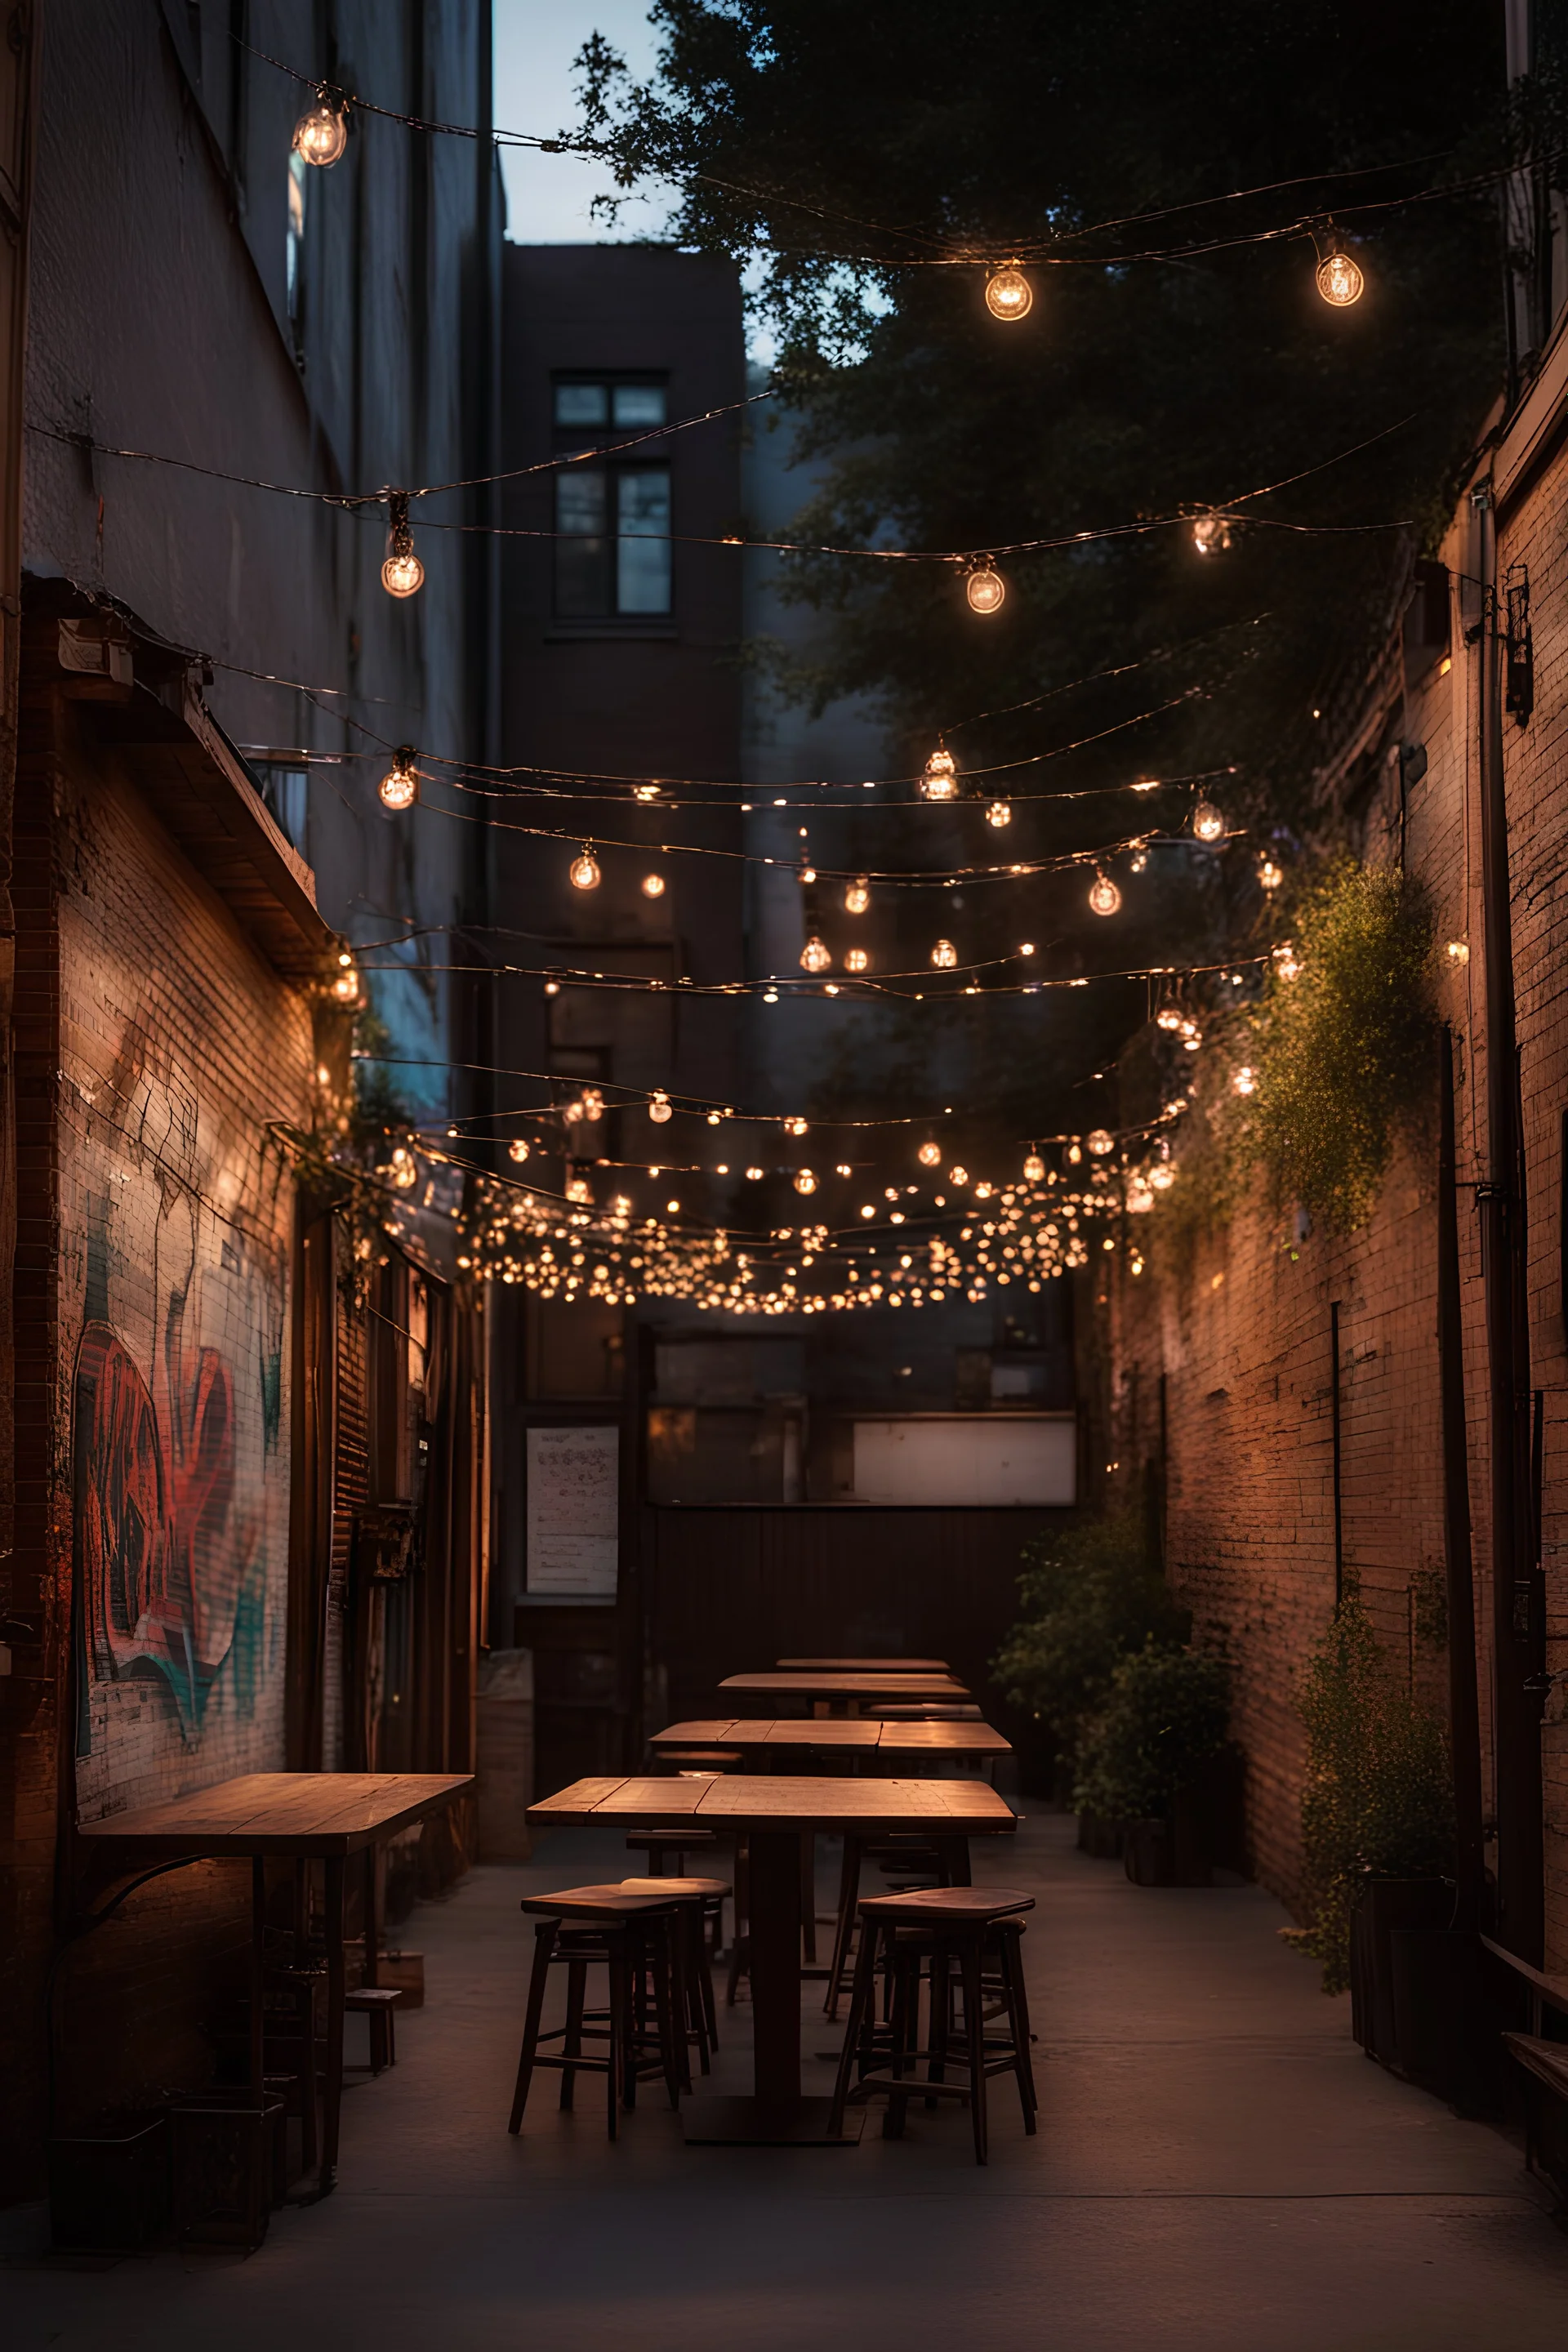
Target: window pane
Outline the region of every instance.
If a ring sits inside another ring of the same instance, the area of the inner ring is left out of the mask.
[[[554,389],[554,423],[563,426],[602,426],[608,422],[607,387],[602,383],[557,383]]]
[[[616,478],[616,517],[618,538],[617,610],[623,614],[662,614],[670,611],[670,495],[668,468],[620,468]]]
[[[563,535],[555,541],[555,610],[563,615],[584,617],[605,614],[611,610],[610,593],[611,548],[606,533],[607,478],[603,469],[577,467],[562,473],[556,478],[555,530]]]
[[[661,425],[666,422],[666,389],[661,385],[637,385],[619,384],[613,391],[614,425],[618,427],[645,427]]]
[[[268,764],[259,771],[264,803],[292,846],[303,855],[306,851],[309,791],[308,772],[301,768],[284,768]]]

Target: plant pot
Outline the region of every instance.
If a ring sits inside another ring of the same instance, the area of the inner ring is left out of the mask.
[[[160,2115],[129,2116],[90,2133],[50,2139],[47,2154],[51,2237],[55,2248],[95,2252],[132,2252],[152,2243],[167,2229],[170,2212],[170,2161],[168,2117]]]
[[[1352,2033],[1370,2057],[1400,2070],[1400,2043],[1394,2011],[1394,1957],[1391,1937],[1396,1933],[1447,1930],[1453,1914],[1454,1891],[1450,1883],[1439,1878],[1367,1877],[1351,1920]],[[1406,2033],[1425,2036],[1427,2027],[1418,2023],[1425,1999],[1407,1974]]]
[[[1474,2108],[1481,2095],[1484,2054],[1479,2034],[1481,1993],[1479,1942],[1474,1934],[1443,1928],[1394,1928],[1389,1935],[1395,2069],[1407,2079],[1463,2107]]]
[[[1168,1820],[1148,1819],[1128,1823],[1124,1856],[1127,1875],[1133,1884],[1148,1886],[1192,1887],[1207,1886],[1213,1884],[1211,1816],[1205,1789],[1196,1785],[1175,1791]]]
[[[1127,1826],[1123,1822],[1106,1818],[1089,1811],[1079,1813],[1077,1843],[1079,1850],[1096,1858],[1115,1860],[1122,1857]]]
[[[279,2137],[285,2129],[284,2101],[273,2093],[264,2093],[259,2102],[248,2088],[216,2088],[179,2095],[171,2101],[174,2222],[179,2242],[223,2245],[247,2252],[258,2249],[266,2237],[269,2210],[278,2190]]]

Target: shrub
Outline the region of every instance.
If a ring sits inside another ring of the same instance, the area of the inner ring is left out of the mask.
[[[1077,1808],[1112,1820],[1169,1819],[1173,1796],[1225,1744],[1229,1722],[1229,1673],[1226,1662],[1216,1654],[1160,1645],[1151,1638],[1142,1649],[1124,1657],[1116,1669],[1107,1703],[1084,1743],[1075,1796]]]
[[[1287,1940],[1321,1962],[1324,1992],[1342,1992],[1349,1984],[1350,1918],[1365,1875],[1442,1876],[1453,1868],[1454,1843],[1451,1778],[1446,1726],[1406,1690],[1380,1643],[1357,1589],[1351,1585],[1304,1675],[1297,1704],[1308,1734],[1308,1759],[1301,1810],[1307,1926],[1287,1933]]]
[[[1187,1620],[1173,1601],[1152,1553],[1146,1525],[1139,1513],[1130,1510],[1077,1523],[1061,1534],[1038,1539],[1026,1549],[1018,1591],[1027,1617],[1014,1626],[992,1669],[1009,1700],[1029,1709],[1055,1731],[1059,1763],[1075,1762],[1082,1725],[1104,1705],[1119,1661],[1153,1634],[1169,1643],[1184,1636]]]

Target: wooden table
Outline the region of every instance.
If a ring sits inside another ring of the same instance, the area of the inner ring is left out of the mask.
[[[820,1671],[877,1674],[920,1672],[949,1673],[949,1661],[926,1657],[796,1657],[778,1659],[774,1664],[781,1669],[794,1671]]]
[[[776,1755],[791,1749],[880,1755],[953,1755],[994,1757],[1013,1753],[1011,1741],[984,1721],[904,1721],[879,1718],[840,1717],[811,1720],[800,1718],[721,1718],[680,1722],[653,1735],[648,1745],[654,1748],[721,1748]]]
[[[744,1835],[749,1839],[751,1970],[754,2037],[754,2096],[746,2100],[701,2098],[688,2104],[685,2130],[689,2143],[828,2145],[828,2099],[804,2099],[801,2091],[801,1855],[803,1836],[837,1832],[867,1837],[919,1832],[933,1839],[1012,1832],[1016,1818],[1008,1803],[984,1782],[954,1780],[842,1779],[731,1776],[583,1780],[530,1809],[529,1820],[542,1828],[568,1821],[676,1830],[695,1825]]]
[[[972,1696],[966,1687],[947,1674],[931,1671],[884,1672],[820,1668],[801,1670],[774,1669],[731,1675],[719,1685],[721,1692],[776,1699],[809,1700],[822,1706],[838,1705],[853,1715],[862,1703],[895,1701],[964,1701]]]
[[[265,1862],[270,1856],[324,1863],[328,1974],[328,2043],[319,2196],[335,2186],[341,2116],[345,1979],[343,1901],[346,1859],[358,1853],[366,1856],[366,1982],[374,1985],[376,1970],[374,1865],[377,1843],[439,1809],[473,1783],[471,1775],[323,1773],[270,1773],[242,1776],[169,1802],[79,1824],[79,1833],[106,1851],[124,1845],[127,1869],[146,1859],[249,1859],[252,1865],[253,1916],[250,1999],[250,2084],[259,2101],[264,2072],[262,1976],[266,1903]]]

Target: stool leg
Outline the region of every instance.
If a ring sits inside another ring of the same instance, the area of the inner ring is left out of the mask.
[[[931,1960],[929,2046],[931,2053],[927,2074],[931,2081],[939,2083],[945,2080],[945,2066],[951,2021],[950,1956],[946,1947],[939,1943],[933,1950]],[[935,2097],[928,2096],[925,2104],[928,2111],[934,2110],[940,2103]]]
[[[960,1953],[970,2082],[970,2100],[976,2162],[982,2166],[987,2163],[986,2061],[984,2030],[980,1937],[966,1939]]]
[[[746,1840],[741,1837],[737,1842],[733,1897],[734,1933],[727,1978],[726,2007],[735,2006],[741,1975],[749,1966],[749,1852]]]
[[[999,1939],[1003,1985],[1013,2049],[1014,2072],[1017,2082],[1026,2136],[1037,2132],[1037,2105],[1026,2007],[1023,2000],[1021,1936],[1004,1929]]]
[[[587,1964],[584,1959],[574,1958],[568,1961],[567,2006],[561,2056],[566,2061],[574,2061],[581,2056],[583,2044],[583,2025],[586,1984]],[[575,2066],[568,2063],[563,2066],[559,2103],[562,2109],[572,2110],[574,2097]]]
[[[696,1959],[698,1990],[708,2047],[715,2055],[719,2048],[715,1999],[710,1956],[705,1923],[699,1927]],[[705,2062],[703,2071],[710,2071]]]
[[[687,1915],[683,1944],[684,1999],[681,2013],[689,2037],[696,2038],[700,2073],[705,2075],[710,2073],[710,1987],[708,1981],[705,1923],[700,1905],[693,1905]],[[688,2088],[689,2084],[689,2060],[688,2056]]]
[[[679,1914],[654,1929],[648,1948],[653,1969],[655,2017],[670,2108],[678,2109],[682,2088],[691,2088],[683,2037],[684,1982],[680,2010],[677,2011],[674,1979],[679,1961],[678,1945],[685,1928]],[[678,2015],[682,2021],[682,2037],[677,2035]]]
[[[624,2095],[628,2106],[632,2102],[628,2091],[628,2078],[636,2078],[630,2044],[630,1990],[628,1957],[624,1936],[618,1933],[610,1938],[607,1961],[609,1982],[608,2054],[606,2069],[608,2136],[613,2141],[618,2137],[618,2107]]]
[[[829,2137],[842,2133],[844,2114],[858,2043],[868,2020],[875,1990],[875,1951],[878,1931],[872,1923],[863,1923],[860,1947],[851,1992],[849,2014],[830,2108]]]
[[[551,1955],[558,1933],[559,1922],[546,1920],[537,1923],[535,1954],[530,1987],[523,2037],[509,2128],[513,2137],[520,2132],[536,2053],[545,1988]]]
[[[920,1957],[891,1944],[891,2072],[896,2084],[903,2082],[910,2053],[918,2047]],[[908,2092],[896,2088],[889,2092],[882,2135],[887,2138],[900,2138],[904,2136],[908,2106]]]
[[[824,2012],[830,2021],[836,2021],[855,1922],[860,1872],[860,1843],[847,1832],[845,1837],[837,1922]]]

